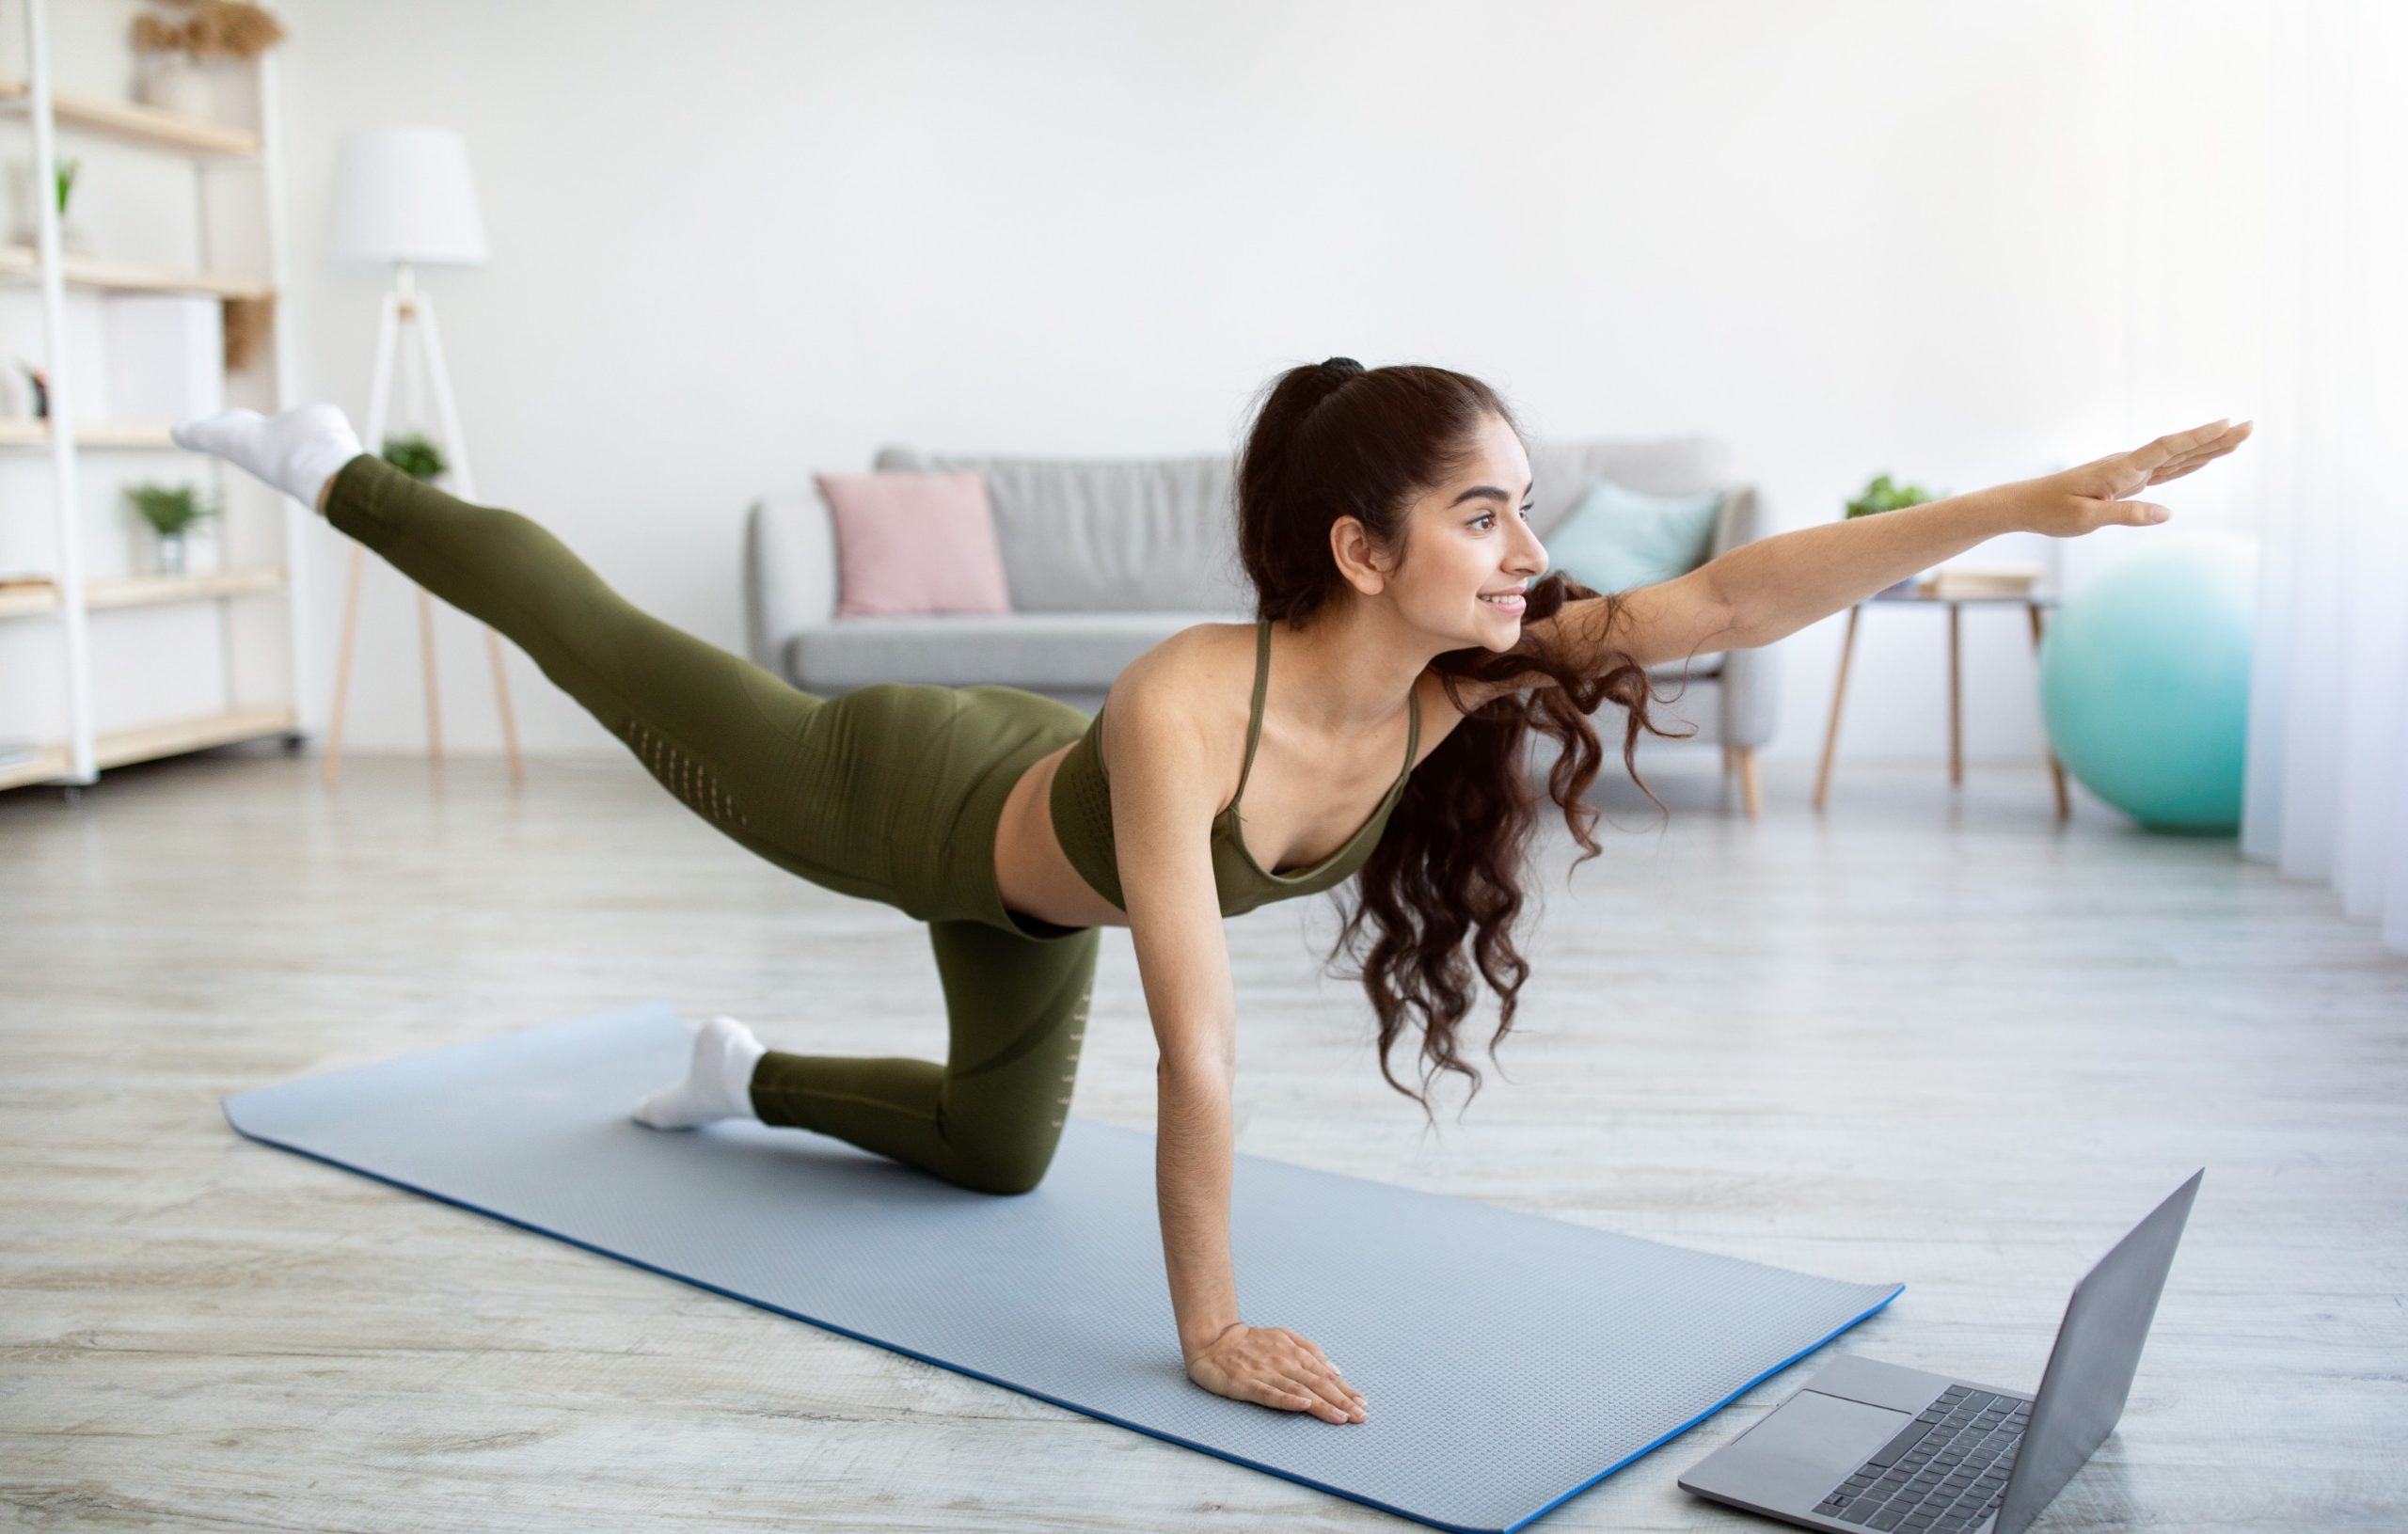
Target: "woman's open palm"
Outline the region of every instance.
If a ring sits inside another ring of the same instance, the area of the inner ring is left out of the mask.
[[[2147,525],[2164,520],[2168,510],[2155,503],[2123,498],[2146,487],[2180,477],[2234,450],[2252,434],[2252,421],[2231,426],[2222,419],[2194,430],[2164,435],[2140,448],[2117,453],[2020,485],[2028,494],[2025,514],[2029,530],[2058,537],[2079,536],[2107,525]]]
[[[1348,1385],[1319,1346],[1284,1327],[1251,1327],[1238,1321],[1187,1359],[1186,1372],[1192,1381],[1217,1395],[1293,1412],[1308,1411],[1331,1422],[1359,1422],[1368,1419],[1365,1399]]]

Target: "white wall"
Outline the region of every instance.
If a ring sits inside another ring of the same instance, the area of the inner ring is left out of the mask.
[[[860,471],[877,445],[1117,455],[1229,449],[1250,393],[1279,367],[1333,354],[1463,368],[1500,387],[1542,435],[1708,431],[1729,437],[1779,530],[1826,521],[1877,470],[1955,491],[2049,471],[2258,404],[2270,278],[2265,58],[2272,5],[2075,0],[1975,8],[1897,1],[1536,5],[1008,3],[491,5],[433,0],[401,8],[291,0],[285,101],[300,387],[364,417],[379,280],[327,269],[324,228],[335,140],[355,125],[422,120],[463,131],[481,178],[493,264],[426,279],[438,297],[482,498],[536,515],[640,606],[740,654],[739,539],[746,504],[823,470]],[[1865,620],[1842,750],[1846,757],[1944,752],[1944,625],[1919,609]],[[349,742],[415,751],[422,740],[413,609],[398,575],[372,561]],[[2042,749],[2028,630],[2012,608],[1968,619],[1967,751],[2033,760]],[[1811,771],[1829,705],[1841,619],[1786,640],[1784,721],[1771,753]],[[448,609],[441,623],[447,747],[499,749],[478,638]],[[2158,492],[2184,525],[2255,528],[2260,515],[2249,451]],[[513,651],[523,742],[539,752],[619,748]],[[1992,542],[1964,561],[2066,559],[2068,577],[2163,528]],[[318,669],[331,671],[345,540],[313,529]]]

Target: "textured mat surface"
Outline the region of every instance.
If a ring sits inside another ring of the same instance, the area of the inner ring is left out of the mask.
[[[1046,1180],[1025,1196],[979,1195],[820,1134],[735,1120],[682,1133],[649,1131],[627,1117],[637,1099],[686,1071],[692,1038],[669,1004],[656,1002],[227,1097],[224,1111],[240,1132],[1101,1418],[1447,1529],[1513,1530],[1697,1422],[1754,1384],[1886,1305],[1904,1286],[1843,1282],[1244,1154],[1236,1157],[1231,1235],[1244,1316],[1312,1337],[1373,1405],[1366,1423],[1341,1424],[1212,1396],[1183,1377],[1155,1214],[1153,1135],[1072,1116]]]

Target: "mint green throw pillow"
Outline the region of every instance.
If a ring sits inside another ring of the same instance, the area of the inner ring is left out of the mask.
[[[1553,568],[1603,593],[1625,591],[1682,576],[1706,561],[1723,496],[1719,491],[1667,498],[1639,492],[1608,481],[1598,481],[1568,517],[1545,539]]]

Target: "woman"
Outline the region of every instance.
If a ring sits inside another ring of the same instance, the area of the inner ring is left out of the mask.
[[[1624,768],[1648,720],[1647,666],[1705,651],[1764,645],[2002,531],[2063,535],[2164,519],[2163,508],[2117,498],[2194,470],[2249,435],[2221,421],[2052,476],[1758,541],[1661,584],[1607,596],[1555,576],[1529,523],[1529,459],[1510,410],[1478,379],[1431,366],[1363,367],[1346,357],[1286,371],[1267,389],[1236,466],[1240,552],[1258,596],[1255,625],[1201,624],[1173,635],[1121,672],[1096,718],[1016,688],[878,684],[825,700],[631,608],[543,528],[515,513],[460,502],[364,452],[338,409],[321,403],[268,419],[240,410],[176,429],[181,445],[220,454],[300,498],[431,591],[508,636],[631,749],[671,791],[737,842],[819,885],[892,904],[928,924],[950,1014],[946,1064],[768,1052],[733,1018],[700,1029],[689,1076],[637,1106],[641,1121],[665,1130],[741,1115],[821,1131],[984,1192],[1025,1192],[1041,1178],[1062,1132],[1102,925],[1129,926],[1159,1047],[1158,1198],[1178,1331],[1189,1378],[1217,1394],[1342,1422],[1366,1420],[1365,1400],[1309,1339],[1239,1320],[1228,1241],[1236,1010],[1221,919],[1361,876],[1339,945],[1377,927],[1360,975],[1378,1016],[1383,1074],[1402,1093],[1386,1053],[1415,1010],[1427,1066],[1480,1076],[1458,1057],[1452,1032],[1472,1003],[1463,946],[1501,1002],[1501,1041],[1528,971],[1511,938],[1537,803],[1519,769],[1530,728],[1560,742],[1548,787],[1588,858],[1596,814],[1581,798],[1603,758],[1588,716],[1608,697],[1625,706]]]

